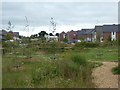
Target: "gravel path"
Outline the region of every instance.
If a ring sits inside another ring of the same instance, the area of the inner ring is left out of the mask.
[[[93,78],[93,82],[95,83],[97,89],[98,88],[118,88],[118,75],[113,75],[111,71],[112,68],[118,65],[116,62],[103,62],[103,65],[94,69],[92,74]]]

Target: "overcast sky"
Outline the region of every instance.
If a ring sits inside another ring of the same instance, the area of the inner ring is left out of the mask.
[[[6,28],[7,26],[8,21],[11,21],[14,26],[13,31],[19,31],[21,35],[23,35],[27,36],[27,30],[25,30],[25,26],[27,23],[25,19],[25,16],[27,16],[29,25],[30,27],[30,31],[29,35],[37,33],[44,30],[44,31],[51,32],[51,29],[50,18],[53,17],[55,22],[57,23],[57,28],[56,32],[60,32],[64,31],[66,32],[72,30],[79,30],[83,28],[94,28],[95,25],[111,24],[115,24],[118,23],[118,3],[116,2],[3,2],[2,5],[2,17],[2,23],[0,23],[0,25],[2,28]]]

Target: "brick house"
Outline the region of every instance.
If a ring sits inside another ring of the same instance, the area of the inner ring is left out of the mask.
[[[118,25],[112,24],[114,25],[107,25],[99,26],[95,26],[95,28],[96,36],[99,37],[100,41],[99,39],[100,42],[105,42],[109,40],[107,39],[111,39],[111,41],[117,40],[118,36],[118,33],[119,35],[120,33],[119,34],[118,31]]]
[[[63,42],[66,37],[66,34],[63,30],[63,32],[59,34],[59,41],[62,41]]]
[[[78,30],[77,33],[77,37],[80,41],[81,40],[89,42],[93,41],[95,37],[94,34],[95,36],[94,31],[94,29],[81,29],[83,30]]]
[[[60,37],[59,35],[60,41],[62,41],[66,38],[69,40],[67,41],[74,42],[78,42],[76,41],[81,40],[89,42],[94,42],[98,41],[101,42],[105,42],[109,39],[111,39],[111,41],[117,40],[118,38],[118,34],[120,37],[120,31],[118,31],[118,25],[112,24],[114,25],[107,25],[95,26],[95,28],[93,29],[83,29],[76,31],[74,31],[72,30],[66,33],[64,32],[60,33]]]
[[[77,39],[77,32],[72,30],[66,33],[66,37],[68,40],[69,41],[73,43],[75,43]]]
[[[103,26],[95,26],[95,28],[96,40],[98,42],[103,42]]]
[[[7,31],[3,29],[1,30],[0,31],[0,41],[5,41],[6,40],[6,36],[9,34],[11,34],[14,41],[15,40],[19,40],[19,32],[13,32],[11,31],[7,32]]]
[[[118,29],[118,25],[114,25],[116,24],[112,25],[103,25],[103,41],[107,41],[110,37],[111,41],[117,40]]]

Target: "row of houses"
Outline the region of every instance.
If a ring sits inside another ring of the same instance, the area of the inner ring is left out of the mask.
[[[120,25],[112,24],[114,25],[109,25],[95,26],[95,28],[89,29],[83,29],[75,31],[73,30],[69,31],[65,33],[64,31],[60,33],[59,37],[59,41],[63,42],[66,38],[69,42],[75,43],[73,42],[81,42],[82,40],[88,42],[97,42],[95,41],[103,42],[108,41],[106,40],[111,39],[111,41],[116,40],[117,40],[118,36],[120,33],[118,29],[118,26]]]
[[[55,39],[57,41],[64,42],[65,39],[69,40],[67,41],[72,43],[84,41],[89,42],[97,42],[95,41],[103,42],[108,41],[106,40],[111,39],[111,41],[116,40],[117,40],[118,36],[119,34],[120,36],[120,33],[118,29],[118,27],[119,25],[114,24],[112,25],[107,25],[95,26],[94,28],[90,29],[83,29],[75,31],[73,30],[66,32],[64,32],[64,31],[59,34],[59,37],[55,36],[53,36],[45,35],[45,37],[47,41],[52,41],[50,40]],[[6,36],[9,34],[11,34],[13,38],[13,40],[19,40],[19,32],[13,32],[11,31],[7,32],[7,31],[2,29],[1,31],[0,29],[0,41],[5,40],[6,40]]]
[[[19,40],[19,32],[13,32],[11,31],[7,32],[7,31],[3,29],[1,30],[0,31],[0,41],[5,41],[7,37],[7,35],[11,35],[13,41],[14,40]]]

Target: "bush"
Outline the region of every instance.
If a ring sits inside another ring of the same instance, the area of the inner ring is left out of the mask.
[[[84,84],[86,88],[87,86],[91,87],[93,86],[92,79],[91,75],[93,66],[94,66],[93,64],[89,64],[86,59],[82,56],[80,54],[71,52],[72,53],[67,54],[69,53],[64,53],[61,58],[62,59],[58,61],[57,65],[61,74],[63,79],[67,80],[69,79],[73,81],[71,82],[76,82],[76,85],[78,84],[77,82],[79,82],[79,86],[77,87],[83,87],[83,83]]]
[[[77,64],[82,65],[86,65],[86,59],[79,54],[77,53],[73,54],[71,56],[72,61]]]
[[[41,46],[41,50],[42,50],[49,53],[60,53],[64,51],[65,44],[57,42],[50,42],[48,43],[42,47]]]
[[[117,46],[118,45],[118,41],[107,41],[109,42],[104,42],[99,45],[102,47],[106,47],[113,46]]]
[[[62,60],[60,60],[57,66],[61,67],[60,68],[61,73],[62,71],[63,76],[65,76],[67,78],[71,77],[72,78],[76,78],[74,77],[78,78],[76,77],[80,74],[81,68],[86,68],[87,67],[87,63],[86,59],[79,54],[75,53],[69,53],[71,54],[64,53],[64,56],[62,56]]]
[[[120,76],[120,68],[119,67],[116,67],[112,68],[112,73],[115,74],[119,74]]]
[[[57,68],[50,64],[46,64],[48,65],[42,65],[40,68],[36,69],[37,70],[33,72],[32,78],[32,82],[35,86],[36,85],[40,84],[46,80],[52,79],[53,78],[59,75],[59,72]]]
[[[88,42],[78,42],[80,43],[76,43],[75,46],[76,47],[86,48],[90,48],[99,46],[99,44],[98,43]]]

